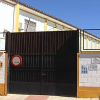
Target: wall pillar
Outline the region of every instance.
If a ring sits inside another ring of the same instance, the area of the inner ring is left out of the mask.
[[[15,22],[14,26],[15,24],[14,31],[17,32],[19,31],[19,5],[18,3],[15,7]]]
[[[45,19],[44,27],[44,31],[47,31],[47,19]]]
[[[62,31],[65,31],[65,28],[64,25]]]
[[[77,99],[79,96],[79,53],[77,53]]]

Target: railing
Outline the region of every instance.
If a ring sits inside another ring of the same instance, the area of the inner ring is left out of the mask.
[[[81,29],[80,34],[80,39],[79,37],[80,41],[80,51],[100,51],[100,29],[85,29],[82,31]]]
[[[89,33],[98,38],[100,38],[100,29],[85,29],[83,30]]]

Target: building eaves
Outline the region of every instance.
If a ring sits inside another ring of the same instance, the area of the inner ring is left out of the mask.
[[[17,0],[9,0],[12,1],[23,6],[35,11],[47,16],[54,19],[59,21],[72,27],[80,30],[81,31],[83,31],[83,30],[75,26],[64,21],[53,16],[46,13],[35,8],[28,5]],[[95,37],[96,38],[100,39],[100,38],[86,31],[83,32],[85,32],[90,35]]]
[[[17,0],[9,0],[12,1],[26,7],[30,9],[40,13],[54,19],[59,21],[72,27],[78,29],[83,30],[75,26],[64,21],[53,16],[46,13],[35,8],[28,5]]]

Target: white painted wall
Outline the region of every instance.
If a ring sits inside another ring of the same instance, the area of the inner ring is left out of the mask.
[[[54,23],[49,21],[47,21],[47,31],[54,31]]]
[[[97,40],[97,49],[99,49],[99,42]]]
[[[88,37],[88,48],[91,49],[92,47],[91,42],[91,38]]]
[[[4,2],[0,0],[0,32],[3,32],[4,30],[5,29],[11,32],[13,31],[13,27],[14,13],[14,6],[10,4]]]
[[[3,32],[2,34],[1,32],[5,31],[3,30],[5,29],[9,31],[9,32],[13,32],[14,28],[13,25],[14,27],[13,23],[14,24],[13,20],[14,22],[14,6],[5,2],[0,0],[0,45],[0,50],[5,50],[5,37],[3,37]]]
[[[95,40],[93,38],[93,49],[95,49]]]
[[[20,9],[19,22],[23,23],[22,24],[22,28],[24,29],[24,27],[25,19],[29,20],[30,17],[30,21],[32,21],[36,23],[36,31],[44,31],[44,26],[45,20],[41,18],[34,15],[28,13],[21,10]],[[25,30],[21,31],[24,32],[24,31]]]
[[[90,54],[82,54],[81,52],[80,57],[79,63],[80,61],[79,66],[79,86],[92,87],[100,87],[100,54],[99,53],[97,54],[98,53]],[[95,70],[90,69],[92,70],[89,69],[92,68],[91,65],[95,66],[93,65],[97,66],[97,69]],[[87,73],[85,73],[84,72],[86,72],[86,70],[84,71],[82,69],[82,65],[86,68],[87,68]],[[92,60],[93,58],[97,58],[99,60]],[[82,72],[83,71],[83,73]]]

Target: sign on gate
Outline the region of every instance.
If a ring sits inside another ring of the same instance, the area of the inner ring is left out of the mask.
[[[0,68],[2,68],[3,63],[4,62],[0,61]]]
[[[11,64],[16,67],[20,66],[22,63],[22,57],[18,55],[14,55],[11,59]]]

